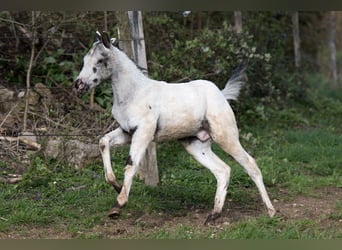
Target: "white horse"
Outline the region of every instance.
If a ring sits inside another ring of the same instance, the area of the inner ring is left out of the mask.
[[[112,44],[113,42],[106,33],[97,32],[97,40],[83,59],[83,67],[75,82],[75,87],[80,93],[96,86],[106,79],[111,79],[114,98],[112,114],[120,126],[115,130],[107,134],[100,140],[99,145],[103,160],[106,181],[113,185],[118,194],[116,203],[109,212],[108,216],[117,217],[122,207],[127,203],[132,181],[138,170],[141,161],[149,144],[153,141],[179,140],[188,152],[200,163],[211,171],[217,180],[217,188],[215,196],[214,206],[205,223],[220,217],[225,200],[231,172],[230,167],[219,158],[211,149],[212,142],[216,142],[222,149],[233,157],[244,168],[256,185],[266,206],[269,216],[273,217],[276,212],[270,200],[264,185],[262,175],[254,159],[244,150],[239,141],[238,130],[234,114],[226,99],[237,99],[245,74],[246,64],[239,68],[231,77],[222,92],[212,82],[204,80],[197,80],[179,84],[174,84],[153,80],[145,76],[127,56]],[[110,147],[122,145],[131,143],[129,154],[125,168],[123,186],[118,183],[111,167],[110,152]]]

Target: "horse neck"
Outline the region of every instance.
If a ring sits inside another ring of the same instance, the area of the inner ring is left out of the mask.
[[[128,56],[117,48],[113,48],[114,56],[114,72],[112,76],[112,85],[114,97],[114,104],[119,105],[128,101],[133,97],[135,92],[140,89],[146,87],[148,78],[139,70],[132,60],[128,58]]]

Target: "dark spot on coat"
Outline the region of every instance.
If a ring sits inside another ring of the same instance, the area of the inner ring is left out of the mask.
[[[104,65],[107,69],[108,63],[107,62],[104,62]]]
[[[131,157],[129,154],[129,157],[128,157],[125,165],[129,165],[132,166],[133,164],[133,162]]]
[[[138,127],[136,126],[134,127],[129,130],[129,135],[133,136],[132,135],[134,134]]]
[[[105,147],[105,145],[100,145],[100,151],[103,152]]]
[[[149,105],[150,106],[148,106],[151,111],[152,107]]]
[[[139,127],[137,126],[134,127],[130,129],[128,130],[130,131],[124,130],[126,129],[121,128],[123,132],[131,136],[133,136],[133,135],[137,129]]]
[[[96,67],[93,67],[93,73],[96,73],[97,71]]]
[[[113,186],[115,190],[119,195],[120,191],[121,193],[122,187],[120,184],[116,183],[114,184],[113,185]]]

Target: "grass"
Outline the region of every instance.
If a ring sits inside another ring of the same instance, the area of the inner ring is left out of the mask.
[[[329,97],[331,93],[321,93],[311,91],[306,102],[291,104],[291,108],[270,112],[268,118],[258,125],[244,126],[241,130],[241,142],[256,159],[264,175],[264,181],[272,197],[278,197],[279,190],[286,190],[286,195],[281,198],[290,200],[299,195],[312,195],[317,188],[328,186],[342,188],[342,96]],[[71,169],[59,163],[36,157],[29,170],[23,177],[23,181],[17,184],[0,184],[0,233],[18,232],[22,235],[30,234],[30,228],[51,228],[58,234],[63,231],[77,238],[106,238],[111,236],[91,230],[95,227],[106,223],[106,213],[113,203],[116,196],[112,188],[104,182],[102,162],[96,162],[80,170]],[[212,174],[187,155],[180,144],[176,142],[158,144],[158,162],[160,169],[160,184],[157,188],[147,187],[137,178],[133,184],[129,203],[122,212],[121,219],[129,221],[133,217],[138,217],[143,214],[164,214],[169,218],[185,216],[190,211],[211,209],[216,186],[216,182]],[[319,222],[305,218],[295,220],[283,220],[281,216],[271,219],[263,215],[248,219],[242,219],[220,227],[205,227],[179,223],[169,225],[170,220],[161,226],[145,231],[146,225],[137,223],[133,232],[121,236],[125,238],[188,239],[200,238],[235,239],[290,239],[335,238],[342,237],[342,229],[337,226],[323,227]],[[235,206],[254,207],[260,203],[254,184],[238,165],[215,145],[214,150],[221,158],[232,166],[232,177],[228,192],[227,200],[233,202]],[[128,151],[127,147],[115,151],[111,161],[116,174],[121,180],[123,175],[123,167]],[[336,207],[327,219],[338,221],[342,218],[342,200],[336,200]],[[5,174],[9,171],[6,162],[0,162],[0,174]]]

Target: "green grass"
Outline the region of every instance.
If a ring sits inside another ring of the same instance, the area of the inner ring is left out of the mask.
[[[334,98],[329,97],[329,93],[320,93],[316,90],[310,92],[307,101],[293,104],[289,109],[274,110],[269,113],[266,121],[261,121],[259,125],[248,126],[244,125],[241,129],[241,141],[244,146],[256,159],[264,175],[264,180],[271,197],[278,197],[279,190],[287,190],[287,195],[283,199],[290,199],[300,194],[308,195],[314,193],[316,188],[327,186],[342,188],[342,98],[334,92]],[[53,228],[57,231],[65,230],[79,238],[102,238],[107,236],[97,232],[91,232],[92,228],[103,223],[107,211],[112,205],[116,196],[113,189],[105,183],[102,164],[100,160],[80,170],[72,169],[56,162],[36,157],[21,183],[15,184],[0,183],[0,232],[8,232],[15,231],[19,228]],[[158,162],[161,182],[157,188],[147,187],[138,178],[134,181],[129,202],[122,211],[121,218],[126,219],[144,214],[164,213],[169,217],[184,216],[187,212],[202,209],[208,210],[212,208],[216,185],[216,180],[208,170],[201,166],[189,156],[178,142],[158,143]],[[263,215],[252,219],[243,219],[219,229],[215,227],[197,227],[181,224],[169,228],[167,224],[148,233],[144,233],[143,226],[136,225],[136,232],[125,237],[139,238],[144,237],[161,239],[196,238],[241,239],[249,238],[260,239],[287,239],[332,238],[342,237],[342,231],[339,227],[323,228],[319,224],[307,219],[287,221],[278,217],[270,219]],[[232,176],[227,199],[238,206],[252,207],[259,202],[257,190],[250,179],[234,161],[215,145],[213,150],[232,167]],[[128,148],[116,149],[111,160],[117,177],[122,180],[124,163],[128,153]],[[337,221],[342,219],[342,202],[337,200],[335,212],[329,218]],[[6,175],[8,171],[6,162],[0,162],[0,175]],[[84,231],[89,233],[78,234]]]
[[[155,231],[151,238],[162,239],[325,239],[340,238],[342,234],[341,230],[335,229],[331,230],[322,228],[321,226],[311,221],[306,219],[289,222],[283,221],[277,217],[272,219],[263,216],[253,219],[244,220],[233,225],[220,228],[219,227],[207,228],[195,228],[188,225],[180,224],[173,229],[163,228]]]

